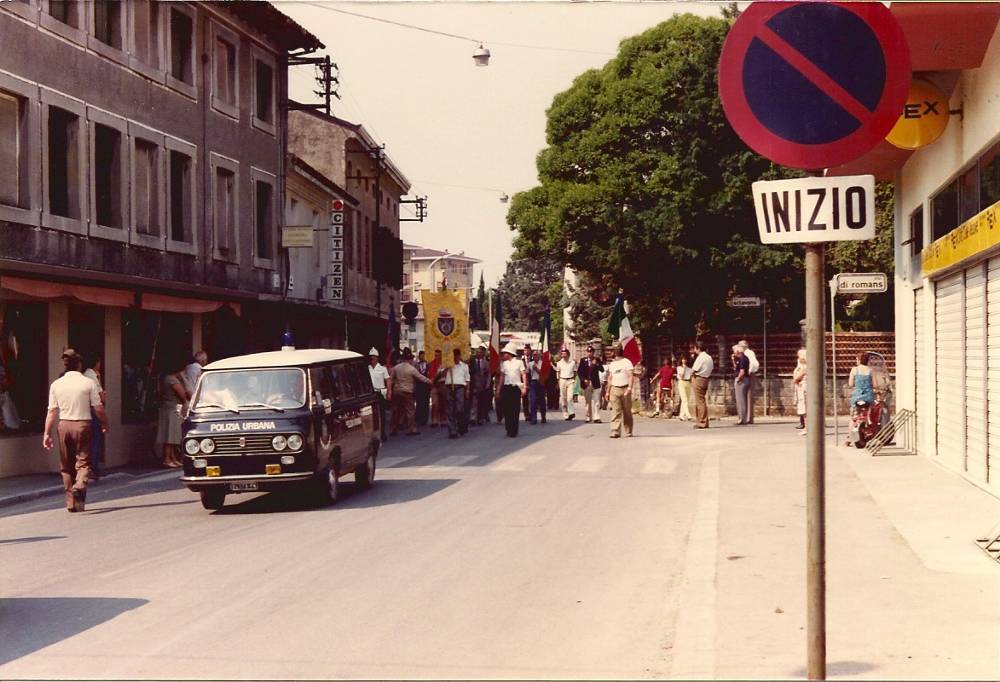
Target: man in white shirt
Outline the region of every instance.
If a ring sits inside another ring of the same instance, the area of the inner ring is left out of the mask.
[[[449,439],[456,439],[460,435],[465,435],[468,427],[465,403],[468,396],[468,389],[471,377],[468,366],[462,359],[461,350],[457,348],[453,350],[454,364],[445,371],[445,387],[448,394],[448,412],[447,416],[449,435]]]
[[[541,380],[541,374],[542,360],[540,352],[536,350],[533,354],[526,371],[529,387],[529,401],[528,422],[537,425],[539,416],[542,424],[546,423],[547,417],[545,387]]]
[[[748,423],[753,424],[754,411],[753,408],[753,392],[756,372],[759,370],[759,362],[755,353],[749,346],[747,340],[742,340],[738,343],[743,349],[743,353],[749,362],[750,370],[746,379],[747,385],[746,392]]]
[[[378,399],[380,415],[381,435],[381,441],[384,443],[387,439],[387,422],[386,418],[388,389],[391,385],[391,381],[388,370],[379,361],[379,353],[377,349],[372,347],[369,353],[369,371],[373,387],[378,395]]]
[[[632,362],[624,356],[623,348],[617,343],[614,348],[614,358],[607,366],[607,379],[605,387],[605,395],[609,402],[612,410],[611,431],[610,438],[618,438],[624,424],[625,435],[630,438],[633,434],[632,401],[635,379],[635,368]]]
[[[560,350],[560,359],[556,365],[557,376],[559,381],[560,406],[565,420],[572,420],[576,417],[573,403],[577,373],[577,363],[570,358],[569,350],[565,347]]]
[[[695,420],[694,429],[705,429],[709,427],[709,417],[706,397],[708,389],[709,380],[714,370],[714,362],[709,354],[705,352],[703,342],[695,341],[690,348],[692,354],[697,354],[692,369],[692,386],[695,402]]]
[[[193,357],[193,361],[186,366],[182,374],[182,378],[185,388],[189,395],[193,395],[198,379],[202,371],[203,366],[207,363],[207,353],[203,350],[199,350]]]
[[[508,343],[502,350],[502,360],[497,378],[497,398],[501,408],[504,423],[508,437],[516,437],[518,433],[519,421],[520,401],[527,393],[527,380],[525,366],[521,359],[515,357],[515,351],[512,343]]]
[[[43,435],[43,448],[50,451],[53,446],[51,432],[58,418],[57,432],[60,444],[60,460],[67,510],[71,512],[84,511],[90,464],[92,432],[92,410],[99,420],[104,433],[108,432],[108,421],[97,384],[81,373],[82,363],[80,356],[72,349],[66,349],[62,356],[66,369],[62,377],[53,382],[50,388],[48,406]]]

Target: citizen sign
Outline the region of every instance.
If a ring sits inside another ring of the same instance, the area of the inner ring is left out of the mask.
[[[763,244],[800,243],[872,239],[875,235],[875,214],[874,175],[838,177],[811,177],[787,180],[753,182],[752,188],[760,238]]]

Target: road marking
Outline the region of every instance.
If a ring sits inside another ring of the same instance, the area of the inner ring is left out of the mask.
[[[400,466],[417,458],[414,456],[395,456],[393,457],[379,458],[379,462],[378,466],[381,468],[391,468]]]
[[[493,471],[505,471],[520,472],[537,463],[544,458],[540,455],[511,455],[504,458],[489,468]]]
[[[671,679],[711,679],[715,677],[716,659],[716,606],[717,600],[716,583],[719,504],[719,455],[714,452],[707,455],[702,465],[698,485],[698,500],[685,555],[683,577],[677,607],[678,618],[674,630],[677,635],[672,648]]]
[[[441,459],[428,468],[437,470],[455,467],[465,466],[474,460],[478,459],[480,455],[453,455]]]
[[[582,456],[569,467],[567,468],[567,472],[598,473],[607,465],[608,458],[600,456]]]
[[[642,470],[642,474],[653,474],[668,475],[673,473],[677,466],[677,460],[670,458],[654,458],[647,461]]]

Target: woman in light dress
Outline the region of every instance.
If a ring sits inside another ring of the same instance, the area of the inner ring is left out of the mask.
[[[168,366],[168,372],[164,376],[161,383],[159,416],[156,443],[162,443],[163,451],[163,464],[168,468],[178,468],[184,465],[180,455],[181,429],[184,411],[190,396],[185,388],[182,376],[185,364],[183,361],[176,361]]]
[[[806,349],[803,348],[798,350],[797,359],[797,364],[793,372],[792,379],[795,391],[796,407],[796,412],[799,417],[799,424],[796,428],[801,430],[800,435],[806,435],[806,397],[807,383],[806,360]]]
[[[676,375],[678,379],[678,392],[680,399],[679,419],[683,421],[691,421],[693,418],[690,412],[691,392],[691,383],[692,371],[688,354],[686,353],[681,353],[676,371]]]

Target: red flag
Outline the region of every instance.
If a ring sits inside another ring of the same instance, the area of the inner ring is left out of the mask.
[[[634,337],[625,309],[624,295],[620,292],[616,298],[611,318],[608,325],[608,331],[613,335],[617,334],[624,356],[634,364],[638,364],[641,360],[641,354],[637,341]]]
[[[551,323],[550,311],[546,310],[543,320],[543,324],[542,337],[540,347],[542,355],[542,363],[539,373],[542,384],[546,383],[552,370],[552,359],[550,349]]]
[[[490,332],[489,351],[490,373],[494,374],[499,371],[500,361],[500,318],[499,311],[500,303],[499,294],[495,297],[491,297],[490,316]]]

